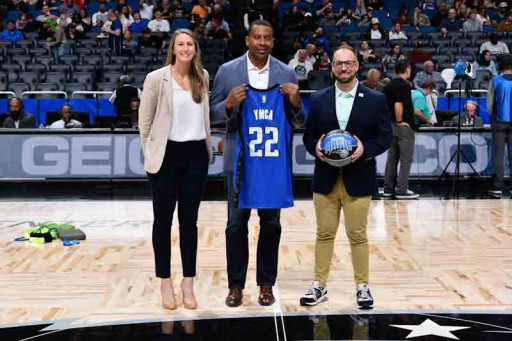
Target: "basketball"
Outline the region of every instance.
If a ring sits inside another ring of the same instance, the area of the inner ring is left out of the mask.
[[[333,130],[328,133],[322,141],[321,145],[321,149],[324,155],[326,163],[334,167],[341,168],[351,163],[351,158],[357,147],[357,142],[351,134],[346,131],[338,130]]]

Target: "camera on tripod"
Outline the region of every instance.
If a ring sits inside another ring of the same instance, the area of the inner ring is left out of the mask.
[[[457,79],[458,78],[466,78],[468,77],[473,78],[473,70],[472,66],[470,62],[466,62],[460,59],[455,63],[454,67],[454,71]]]

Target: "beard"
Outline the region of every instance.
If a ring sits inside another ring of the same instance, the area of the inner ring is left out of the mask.
[[[16,120],[21,116],[21,111],[10,111],[10,115]]]
[[[349,76],[345,78],[341,78],[341,77],[334,74],[334,76],[338,82],[340,82],[342,84],[346,84],[351,82],[355,77],[355,73],[353,74],[347,75]]]

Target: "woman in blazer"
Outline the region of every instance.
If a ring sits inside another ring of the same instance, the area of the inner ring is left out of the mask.
[[[180,244],[183,273],[182,287],[184,308],[194,309],[198,306],[194,294],[194,278],[196,274],[197,239],[197,220],[199,207],[205,184],[211,155],[211,147],[208,94],[209,75],[202,67],[199,46],[190,30],[182,29],[175,31],[171,38],[166,66],[147,75],[144,85],[139,113],[139,127],[145,167],[149,180],[152,195],[154,219],[152,236],[155,258],[156,276],[161,278],[162,307],[173,310],[177,307],[170,272],[171,241],[170,237],[173,213],[177,202],[180,234]]]

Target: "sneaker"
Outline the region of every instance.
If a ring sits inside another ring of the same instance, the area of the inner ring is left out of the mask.
[[[384,189],[383,194],[383,198],[386,199],[391,199],[395,196],[395,192],[393,191],[389,191],[391,190]]]
[[[498,189],[492,189],[488,190],[488,193],[491,197],[500,199],[502,196],[502,191]]]
[[[318,281],[314,281],[307,291],[305,295],[300,298],[300,306],[314,306],[322,302],[327,301],[328,297],[327,296],[327,288],[320,286]]]
[[[367,284],[359,284],[357,288],[356,293],[357,305],[359,309],[372,309],[374,305],[374,301],[369,288]]]
[[[402,200],[417,199],[419,198],[419,194],[416,193],[410,190],[407,190],[407,192],[403,194],[396,193],[395,196],[396,199]]]

